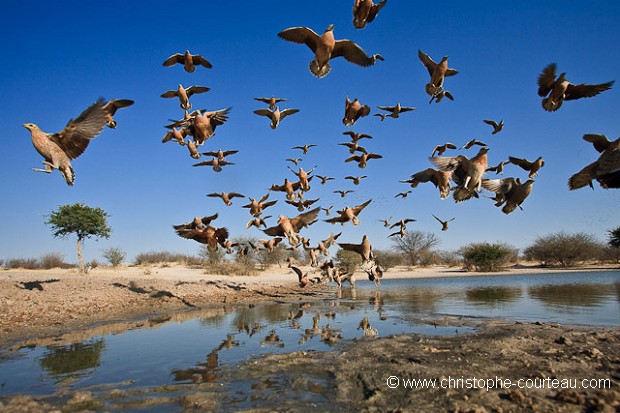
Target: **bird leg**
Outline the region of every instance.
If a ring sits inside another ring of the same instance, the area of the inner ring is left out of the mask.
[[[33,171],[36,172],[40,172],[51,173],[55,166],[47,161],[43,160],[42,162],[45,166],[46,167],[45,169],[33,168]]]

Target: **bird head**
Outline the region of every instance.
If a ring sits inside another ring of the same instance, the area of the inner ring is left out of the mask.
[[[334,24],[329,24],[326,29],[325,32],[333,31],[333,30],[335,26]]]
[[[32,132],[38,130],[39,130],[38,126],[32,123],[26,123],[22,125],[24,127],[30,131]]]

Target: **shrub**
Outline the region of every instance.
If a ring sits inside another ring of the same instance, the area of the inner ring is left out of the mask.
[[[467,271],[475,270],[480,272],[497,271],[503,269],[510,260],[515,254],[515,249],[505,244],[473,243],[461,248],[458,253],[464,258],[464,266]]]
[[[206,269],[207,274],[229,275],[233,275],[246,276],[255,275],[257,272],[253,265],[247,265],[242,262],[221,261],[216,263],[211,264],[207,264]]]
[[[155,252],[140,253],[136,256],[135,260],[135,264],[139,265],[150,264],[173,263],[193,263],[197,261],[201,263],[201,260],[195,257],[177,253],[173,253],[165,251],[159,251]]]
[[[28,270],[40,269],[39,261],[35,258],[9,258],[6,263],[6,268],[13,269],[30,269]]]
[[[403,260],[403,257],[401,253],[393,251],[373,250],[377,261],[382,267],[385,271],[401,264]]]
[[[122,263],[126,256],[125,251],[118,247],[112,247],[103,251],[103,256],[113,267],[117,267]]]
[[[608,232],[609,236],[608,241],[609,246],[620,249],[620,227],[618,227],[609,231]]]
[[[61,254],[57,253],[49,253],[42,256],[39,261],[39,267],[43,269],[63,268],[67,268],[69,265],[64,262],[64,258]]]
[[[574,265],[578,262],[601,259],[603,251],[603,245],[595,240],[594,236],[584,233],[568,234],[561,232],[540,237],[535,240],[533,244],[527,247],[523,252],[527,260],[538,261],[543,265],[558,265],[562,267],[566,267]]]
[[[361,263],[360,255],[354,252],[340,249],[336,252],[335,258],[335,262],[337,266],[344,269],[352,274]]]

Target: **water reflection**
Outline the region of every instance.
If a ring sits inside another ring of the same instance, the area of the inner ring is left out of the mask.
[[[78,377],[88,373],[84,371],[97,368],[100,364],[102,351],[105,347],[103,337],[89,342],[79,343],[74,343],[67,346],[57,347],[47,347],[47,352],[39,359],[39,363],[42,369],[48,372],[52,377],[57,378]]]
[[[465,296],[466,300],[476,305],[491,307],[495,307],[518,300],[521,296],[521,288],[515,287],[508,287],[494,286],[492,287],[480,287],[467,289]]]
[[[609,287],[601,284],[595,284],[583,283],[581,284],[573,284],[551,285],[533,286],[528,288],[528,294],[532,297],[543,302],[545,305],[558,310],[569,310],[573,307],[583,307],[588,308],[601,306],[609,295]]]

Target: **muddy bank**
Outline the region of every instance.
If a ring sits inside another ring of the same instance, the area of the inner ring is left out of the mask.
[[[301,352],[267,356],[214,370],[196,371],[187,384],[145,389],[122,390],[122,385],[71,391],[45,397],[17,396],[0,399],[0,409],[15,412],[79,411],[83,409],[119,411],[159,408],[166,411],[236,411],[259,412],[278,411],[301,412],[311,411],[370,412],[402,411],[505,412],[538,411],[569,412],[620,412],[620,329],[575,327],[555,325],[464,321],[477,327],[477,333],[449,337],[409,335],[380,338],[369,337],[341,343],[331,352]],[[414,379],[426,381],[431,388],[411,388]],[[453,324],[456,320],[441,320],[447,323]],[[497,388],[499,381],[506,387]]]

